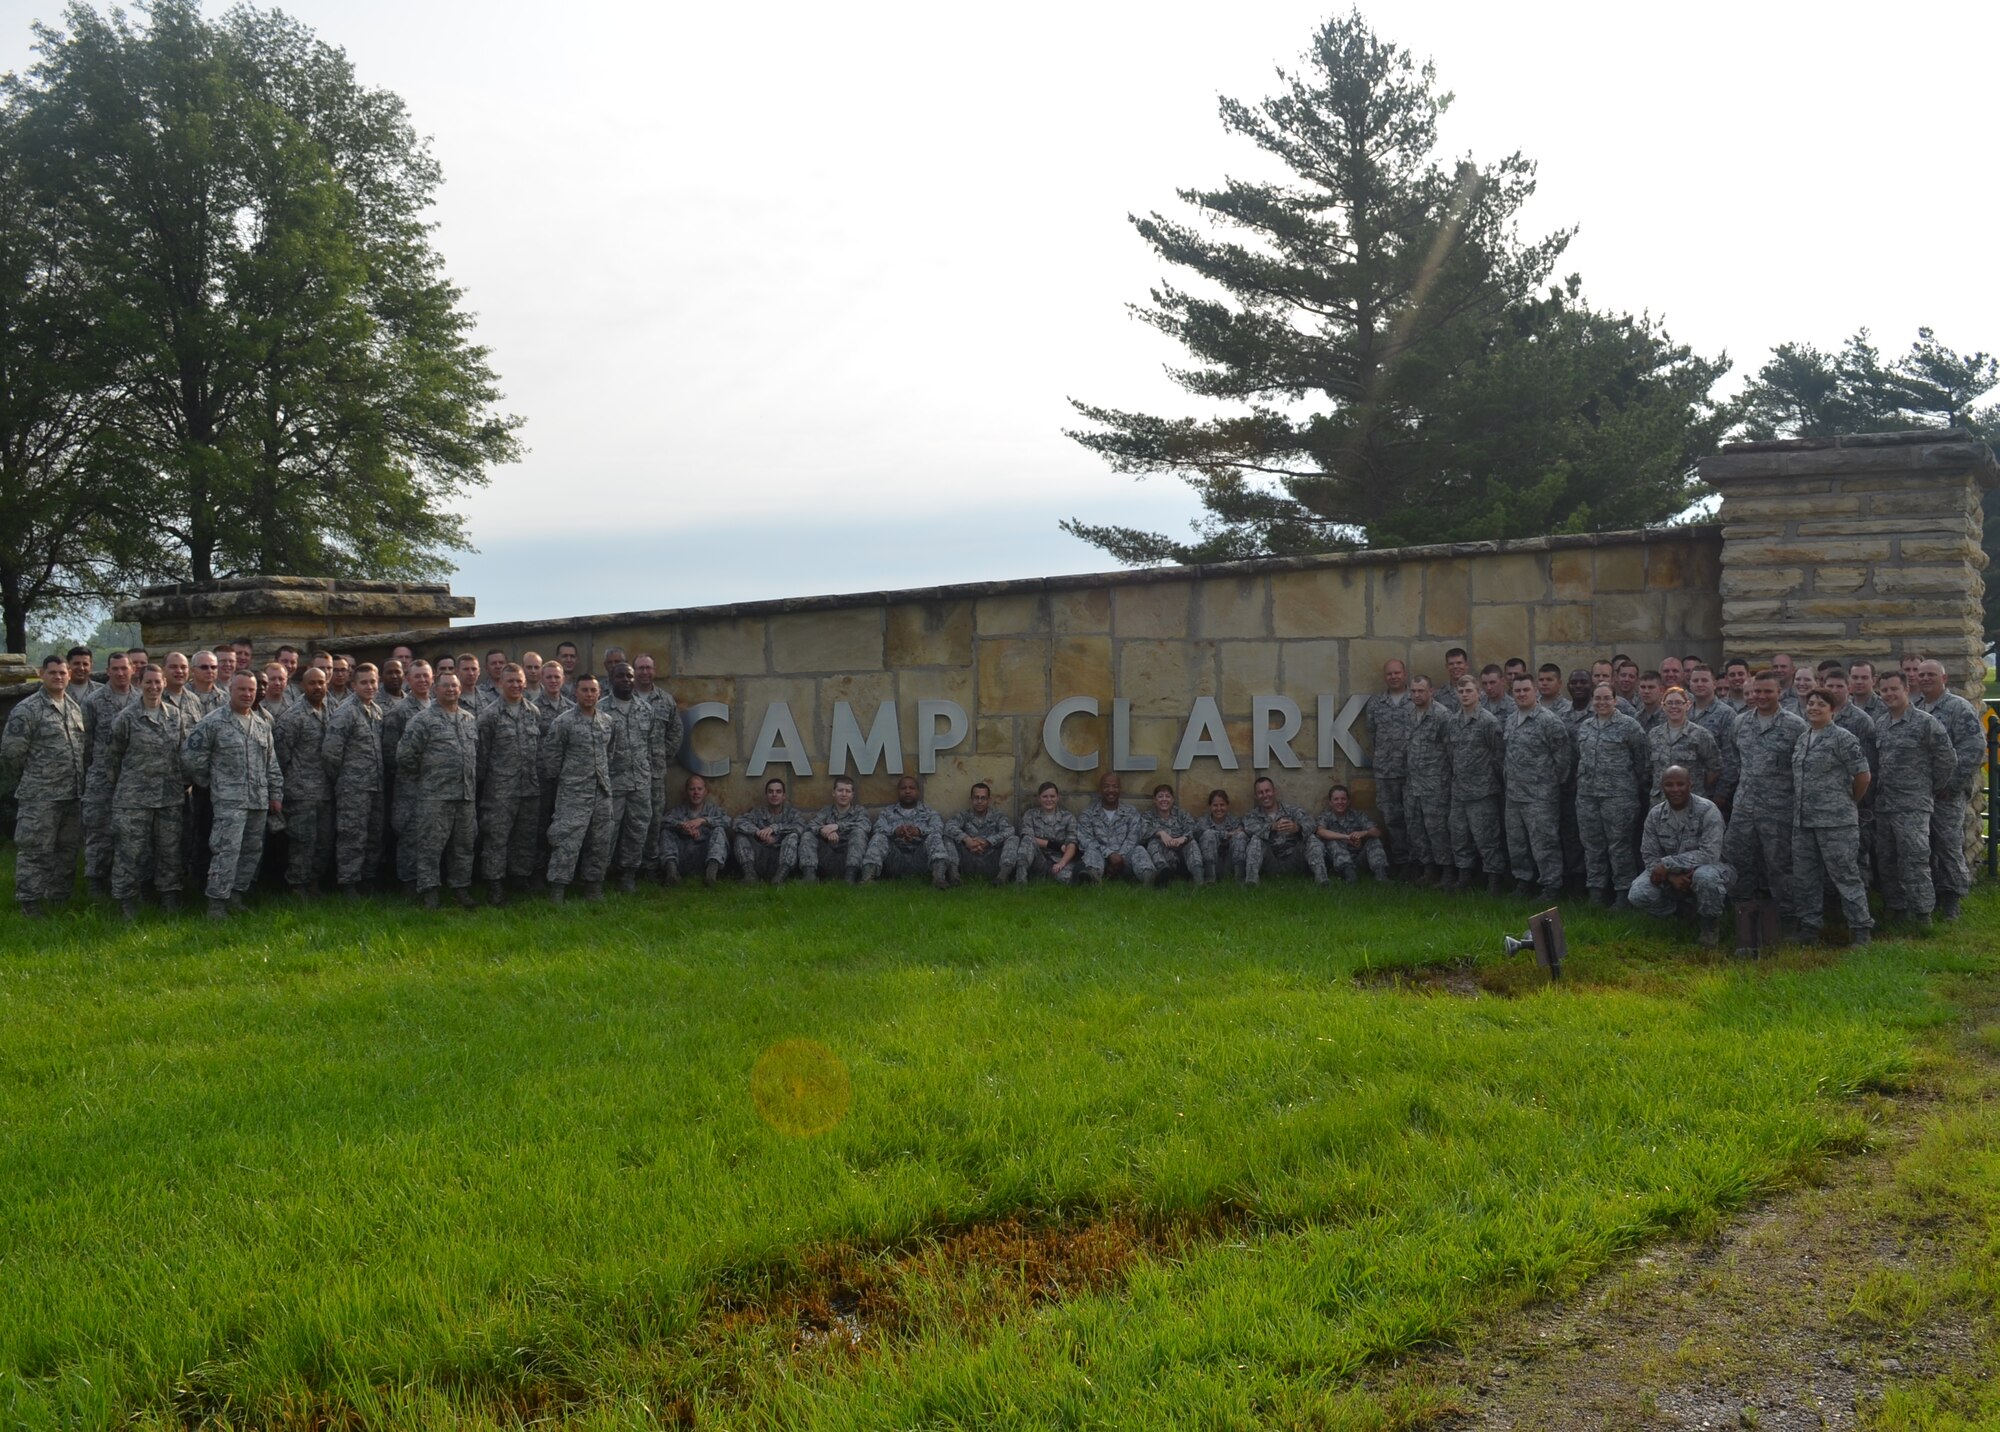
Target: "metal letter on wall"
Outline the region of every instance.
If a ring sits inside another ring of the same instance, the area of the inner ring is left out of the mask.
[[[797,777],[811,777],[813,771],[795,720],[787,702],[777,701],[767,706],[760,730],[746,765],[746,775],[752,777],[761,776],[769,764],[789,764]]]
[[[713,721],[728,725],[731,719],[729,706],[724,702],[696,702],[684,708],[683,719],[684,738],[679,758],[684,768],[709,780],[729,776],[731,763],[727,757],[717,760],[705,759],[696,754],[694,734],[698,724]]]
[[[1302,726],[1302,716],[1296,701],[1284,696],[1255,696],[1253,700],[1252,729],[1252,765],[1255,770],[1265,770],[1275,763],[1287,769],[1298,769],[1301,763],[1291,744]],[[1274,713],[1281,717],[1281,724],[1271,727],[1270,718]]]
[[[918,773],[925,775],[934,774],[937,768],[937,756],[940,751],[952,749],[964,741],[969,729],[968,717],[962,706],[953,700],[919,700],[917,717]],[[936,729],[936,719],[941,716],[945,721],[943,732]]]
[[[1131,754],[1130,745],[1131,701],[1125,698],[1114,698],[1112,720],[1112,770],[1123,772],[1140,772],[1157,770],[1158,762],[1156,757]]]
[[[1099,704],[1093,696],[1072,696],[1057,702],[1046,715],[1042,731],[1043,746],[1053,761],[1066,770],[1081,772],[1093,770],[1101,763],[1097,750],[1082,754],[1073,753],[1062,743],[1061,730],[1063,723],[1069,716],[1081,714],[1096,717],[1099,712]]]
[[[1239,769],[1238,757],[1230,745],[1226,727],[1216,699],[1210,696],[1201,696],[1194,701],[1187,724],[1173,760],[1174,770],[1186,771],[1197,757],[1215,758],[1226,771]]]
[[[1336,718],[1333,714],[1334,697],[1323,693],[1318,699],[1318,726],[1317,735],[1318,763],[1322,769],[1330,769],[1334,764],[1334,751],[1336,744],[1352,766],[1358,769],[1370,768],[1371,763],[1368,754],[1363,751],[1352,730],[1353,724],[1366,709],[1368,697],[1359,694],[1350,696]]]
[[[896,702],[880,703],[869,732],[864,739],[849,702],[837,701],[834,705],[828,767],[830,775],[846,774],[850,755],[856,761],[856,775],[874,775],[877,763],[886,759],[887,774],[903,775],[902,753]]]

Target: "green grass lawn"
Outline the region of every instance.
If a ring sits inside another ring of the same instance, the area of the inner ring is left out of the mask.
[[[1529,906],[1371,886],[1318,890],[1279,883],[1258,891],[848,888],[648,892],[594,906],[423,915],[399,906],[267,906],[228,926],[152,917],[131,930],[94,911],[35,926],[0,913],[0,1425],[501,1426],[549,1416],[580,1426],[1387,1426],[1423,1407],[1363,1390],[1358,1371],[1451,1340],[1506,1305],[1561,1292],[1645,1240],[1698,1227],[1867,1135],[1857,1096],[1902,1082],[1928,1032],[1954,1017],[1949,981],[2000,968],[2000,901],[1984,886],[1959,927],[1929,939],[1739,964],[1694,960],[1681,935],[1632,916],[1574,915],[1571,980],[1554,989],[1498,947]],[[1355,980],[1357,971],[1477,958],[1480,998]],[[784,1070],[752,1087],[761,1055],[799,1039],[823,1045],[839,1066]]]

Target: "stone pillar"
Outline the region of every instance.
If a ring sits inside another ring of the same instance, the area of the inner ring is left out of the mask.
[[[2000,484],[2000,469],[1990,448],[1961,429],[1737,443],[1700,462],[1701,476],[1722,495],[1722,626],[1726,651],[1758,663],[1780,649],[1801,658],[1858,657],[1891,664],[1911,651],[1943,661],[1956,689],[1975,702],[1983,696],[1982,492]]]
[[[454,617],[469,617],[476,611],[474,598],[453,596],[447,584],[395,582],[340,578],[309,578],[279,575],[235,578],[149,587],[116,607],[117,620],[140,623],[143,643],[156,654],[173,648],[190,652],[241,636],[251,636],[261,658],[279,644],[337,646],[343,637],[414,627],[446,627]]]

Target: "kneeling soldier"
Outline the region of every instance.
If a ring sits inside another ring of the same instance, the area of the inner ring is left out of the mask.
[[[806,884],[816,882],[821,865],[826,867],[829,879],[840,875],[850,884],[859,883],[872,831],[872,817],[856,802],[854,780],[845,774],[834,777],[831,803],[809,818],[808,829],[800,847],[800,877]]]
[[[713,887],[728,857],[728,817],[722,806],[710,799],[705,778],[693,774],[685,784],[683,801],[666,812],[659,851],[661,880],[668,885],[679,884],[682,867],[702,870],[704,883]]]
[[[1718,922],[1728,898],[1734,872],[1721,860],[1725,826],[1719,810],[1709,799],[1692,793],[1692,778],[1685,768],[1674,764],[1660,774],[1662,800],[1651,808],[1644,822],[1641,847],[1642,870],[1626,890],[1631,907],[1662,918],[1676,916],[1688,896],[1692,894],[1700,920],[1700,944],[1711,949],[1718,943]]]
[[[969,808],[953,817],[945,826],[946,846],[952,865],[951,881],[955,884],[966,874],[985,879],[996,885],[1002,883],[1002,870],[1007,844],[1015,835],[1014,826],[1004,812],[993,809],[990,786],[982,780],[971,787]]]
[[[884,809],[877,818],[864,862],[862,881],[865,885],[878,878],[930,874],[935,889],[949,888],[950,867],[944,843],[942,819],[922,800],[919,784],[913,775],[899,777],[896,803]]]
[[[1205,869],[1197,822],[1184,809],[1177,807],[1173,785],[1163,782],[1153,790],[1151,808],[1141,812],[1146,851],[1154,863],[1156,880],[1167,880],[1177,868],[1184,870],[1195,885],[1203,885]]]
[[[1206,804],[1206,813],[1195,823],[1205,882],[1212,885],[1226,868],[1239,881],[1243,879],[1245,834],[1242,819],[1231,814],[1229,797],[1225,791],[1218,789],[1210,791]]]
[[[1270,777],[1259,777],[1253,787],[1255,805],[1243,823],[1246,832],[1244,884],[1255,886],[1265,873],[1309,873],[1322,888],[1330,883],[1326,866],[1325,843],[1311,835],[1312,819],[1302,808],[1280,802]]]
[[[1392,877],[1380,827],[1369,816],[1353,807],[1349,787],[1337,783],[1329,789],[1327,807],[1318,817],[1314,835],[1325,844],[1326,863],[1330,871],[1337,871],[1349,884],[1358,880],[1358,865],[1365,862],[1375,880],[1386,883]],[[1480,716],[1490,720],[1482,711]]]
[[[774,777],[765,782],[763,807],[738,815],[733,822],[734,851],[742,883],[754,885],[762,879],[781,886],[798,866],[800,846],[804,831],[804,817],[790,804],[785,781]]]
[[[1032,875],[1042,875],[1067,885],[1073,881],[1078,850],[1075,816],[1062,807],[1059,788],[1052,782],[1045,782],[1038,788],[1036,806],[1023,814],[1017,836],[1009,844],[1003,860],[1003,878],[1010,873],[1017,883],[1026,884]]]
[[[1156,868],[1144,847],[1145,833],[1139,812],[1122,804],[1122,783],[1116,773],[1106,773],[1100,781],[1098,801],[1087,810],[1077,825],[1084,873],[1092,883],[1101,883],[1107,875],[1126,875],[1145,885],[1152,884]]]

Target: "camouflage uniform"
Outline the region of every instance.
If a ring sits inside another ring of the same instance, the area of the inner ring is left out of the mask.
[[[1420,712],[1412,711],[1405,755],[1406,772],[1403,793],[1405,827],[1412,861],[1425,866],[1446,866],[1453,863],[1452,810],[1455,784],[1450,745],[1451,730],[1461,713],[1448,713],[1435,702]]]
[[[613,790],[611,767],[617,728],[601,709],[588,714],[574,706],[557,717],[543,733],[541,748],[542,771],[555,784],[555,801],[549,832],[550,853],[546,876],[550,886],[566,886],[579,876],[589,888],[601,884],[612,857],[612,818]],[[720,821],[716,828],[717,843],[724,839]]]
[[[1576,729],[1583,721],[1593,719],[1593,713],[1588,703],[1579,709],[1570,701],[1558,713],[1569,741],[1570,773],[1562,788],[1559,824],[1567,883],[1580,889],[1584,881],[1586,868],[1580,827],[1576,811],[1576,779],[1575,775]]]
[[[1351,849],[1346,842],[1322,841],[1328,869],[1348,879],[1354,879],[1358,862],[1365,863],[1376,880],[1385,882],[1391,878],[1388,856],[1379,837],[1368,837],[1357,847]],[[1350,805],[1346,812],[1338,814],[1329,808],[1322,811],[1316,819],[1316,829],[1343,834],[1358,834],[1378,825],[1368,814]]]
[[[410,719],[397,750],[399,788],[413,788],[414,804],[404,837],[413,845],[413,875],[418,891],[433,891],[442,884],[458,892],[468,889],[473,877],[476,847],[479,752],[477,716],[462,707],[451,711],[435,703]]]
[[[651,705],[653,718],[648,728],[652,779],[650,816],[640,867],[650,871],[657,868],[661,831],[668,802],[667,792],[670,772],[682,745],[684,728],[676,700],[667,689],[656,684],[651,691],[634,693]],[[801,841],[801,855],[807,844]]]
[[[381,871],[384,815],[383,711],[379,703],[351,700],[329,717],[322,752],[322,764],[333,799],[335,815],[334,860],[336,883],[351,890],[377,879]]]
[[[1809,729],[1796,740],[1792,752],[1793,820],[1793,912],[1808,932],[1817,930],[1822,922],[1824,885],[1831,882],[1839,897],[1848,926],[1858,935],[1867,932],[1872,925],[1866,889],[1859,870],[1859,816],[1852,790],[1853,777],[1868,772],[1868,762],[1858,739],[1846,729],[1831,723],[1823,730]]]
[[[1726,807],[1731,803],[1739,778],[1739,765],[1734,735],[1737,713],[1719,697],[1705,709],[1696,704],[1690,706],[1689,721],[1700,724],[1716,741],[1720,775],[1714,790],[1707,795],[1720,807]],[[1704,794],[1697,789],[1694,794]]]
[[[799,867],[801,846],[805,838],[805,816],[788,802],[776,811],[763,804],[736,817],[732,823],[734,852],[741,877],[745,883],[756,883],[760,877],[780,885]],[[758,832],[775,827],[779,832],[775,842],[767,844],[758,838]]]
[[[240,721],[230,707],[224,707],[204,717],[188,736],[183,759],[193,782],[209,790],[212,813],[206,893],[211,902],[242,897],[254,883],[262,853],[270,805],[283,802],[283,779],[269,723],[253,713]]]
[[[115,844],[111,895],[122,902],[135,898],[147,870],[151,870],[155,887],[161,894],[177,894],[182,888],[182,822],[186,783],[180,752],[189,726],[182,707],[163,701],[157,710],[148,711],[141,702],[123,709],[104,738],[104,762],[110,778]]]
[[[407,695],[399,702],[384,709],[381,737],[385,777],[385,800],[389,836],[393,839],[396,878],[407,886],[415,880],[413,839],[410,829],[415,802],[415,786],[403,779],[398,760],[398,750],[405,731],[416,716],[434,704],[433,700],[418,701],[414,695]]]
[[[1138,809],[1122,801],[1116,808],[1106,807],[1100,799],[1092,802],[1078,821],[1080,859],[1086,875],[1095,880],[1102,880],[1107,872],[1109,858],[1114,855],[1122,856],[1128,874],[1140,883],[1150,885],[1157,870],[1145,846],[1147,833],[1144,820]]]
[[[1302,808],[1279,801],[1269,813],[1254,805],[1244,818],[1245,843],[1243,883],[1255,886],[1264,874],[1310,874],[1319,885],[1328,884],[1326,843],[1313,835],[1314,819]],[[1279,833],[1273,828],[1278,821],[1288,819],[1300,827],[1295,833]]]
[[[131,686],[121,694],[107,685],[94,686],[81,701],[85,722],[86,746],[86,775],[82,809],[84,873],[95,889],[112,874],[115,839],[112,811],[111,776],[102,759],[101,747],[119,713],[138,703],[140,692]]]
[[[723,868],[729,861],[729,816],[718,803],[710,799],[697,809],[684,801],[666,811],[660,846],[661,874],[668,879],[678,878],[683,865],[691,871],[703,871],[709,862]],[[697,818],[708,823],[699,837],[686,836],[674,827]]]
[[[304,698],[284,705],[273,725],[274,746],[285,778],[285,825],[289,840],[286,881],[294,891],[305,891],[317,884],[325,873],[334,853],[334,813],[323,752],[333,712],[323,703],[317,708]]]
[[[1371,731],[1371,760],[1378,798],[1389,839],[1392,862],[1406,862],[1413,859],[1406,822],[1405,789],[1408,738],[1415,712],[1412,698],[1407,690],[1398,694],[1378,693],[1368,697],[1365,708]]]
[[[954,881],[965,876],[994,880],[1001,876],[1007,844],[1015,835],[1013,823],[997,806],[989,806],[987,813],[981,817],[967,807],[945,823],[945,841]],[[968,838],[984,839],[989,845],[985,853],[975,854],[963,845]]]
[[[1873,719],[1850,699],[1833,712],[1833,722],[1856,737],[1866,758],[1871,776],[1871,786],[1859,805],[1860,845],[1859,868],[1863,887],[1872,884],[1875,795],[1873,779],[1879,772],[1879,758],[1875,740]]]
[[[544,863],[549,852],[548,832],[555,805],[555,787],[553,779],[545,773],[540,783],[541,804],[536,821],[538,855]],[[546,734],[558,716],[576,706],[572,698],[561,694],[551,698],[538,688],[526,697],[535,707],[540,731]]]
[[[481,839],[480,872],[487,882],[531,879],[537,872],[542,792],[540,751],[542,728],[538,708],[524,699],[510,703],[503,696],[487,704],[476,719],[478,742],[478,825]]]
[[[1734,872],[1721,858],[1726,826],[1716,804],[1697,794],[1691,794],[1686,806],[1677,812],[1664,798],[1651,808],[1644,823],[1640,854],[1641,869],[1626,891],[1632,907],[1656,916],[1670,917],[1678,913],[1681,896],[1671,885],[1653,885],[1649,874],[1656,863],[1664,865],[1670,872],[1691,872],[1697,911],[1705,919],[1717,919],[1724,913]]]
[[[1516,881],[1537,885],[1550,895],[1560,890],[1564,872],[1559,805],[1560,793],[1574,766],[1570,734],[1560,719],[1537,706],[1515,711],[1503,729],[1504,748],[1503,771],[1507,847]]]
[[[1502,791],[1505,744],[1501,723],[1483,709],[1469,714],[1461,710],[1450,717],[1447,725],[1451,779],[1449,810],[1452,864],[1469,879],[1472,871],[1482,865],[1488,876],[1503,875],[1508,869],[1503,833]]]
[[[1586,860],[1587,884],[1593,891],[1626,892],[1636,873],[1637,847],[1632,836],[1642,821],[1642,800],[1649,783],[1651,754],[1647,736],[1634,718],[1616,714],[1605,720],[1594,717],[1576,726],[1577,812]]]
[[[1725,840],[1725,860],[1737,874],[1739,897],[1767,889],[1787,919],[1796,912],[1792,897],[1792,747],[1807,728],[1805,721],[1781,709],[1767,721],[1752,708],[1739,718],[1734,730],[1738,759],[1739,782]]]
[[[652,702],[635,696],[624,698],[611,694],[602,700],[598,709],[613,723],[615,734],[611,757],[613,850],[613,866],[621,872],[636,872],[641,865],[652,820],[653,771],[652,766],[654,708]]]
[[[1912,704],[1899,719],[1885,711],[1874,727],[1880,775],[1875,788],[1875,866],[1888,914],[1928,918],[1936,904],[1931,857],[1932,821],[1938,792],[1950,790],[1957,778],[1956,754],[1948,734],[1936,719]]]
[[[799,867],[802,875],[816,878],[823,864],[831,879],[836,866],[849,883],[859,881],[872,831],[872,818],[864,807],[853,803],[844,810],[830,803],[809,817],[807,831],[799,846]],[[830,844],[822,833],[825,826],[836,826],[836,840]],[[668,812],[668,821],[687,818]]]
[[[1648,732],[1651,777],[1650,788],[1651,802],[1656,805],[1664,798],[1659,782],[1665,770],[1674,765],[1683,766],[1689,774],[1692,794],[1709,798],[1712,792],[1707,779],[1714,774],[1719,779],[1722,766],[1721,752],[1712,733],[1690,717],[1676,730],[1669,721],[1661,721]]]
[[[1077,862],[1073,861],[1058,872],[1054,868],[1064,846],[1078,844],[1077,823],[1074,813],[1060,807],[1053,812],[1043,811],[1038,803],[1024,812],[1015,837],[1009,843],[1003,859],[1003,876],[1011,871],[1016,882],[1026,883],[1032,875],[1053,876],[1060,884],[1073,882]],[[1048,840],[1047,848],[1037,845],[1037,839]]]
[[[0,790],[12,784],[16,803],[16,894],[23,907],[66,900],[73,890],[82,834],[81,808],[85,782],[86,719],[79,701],[66,693],[54,703],[39,688],[15,704],[0,735]]]
[[[1204,884],[1206,873],[1197,820],[1177,804],[1164,818],[1151,804],[1142,808],[1142,831],[1146,850],[1153,862],[1157,880],[1166,881],[1177,869],[1184,870],[1195,885]],[[1170,849],[1160,838],[1162,834],[1185,839],[1185,844]]]
[[[1957,776],[1948,791],[1938,796],[1932,817],[1931,834],[1932,879],[1940,904],[1952,906],[1971,889],[1971,873],[1966,857],[1968,829],[1985,759],[1985,742],[1980,715],[1966,699],[1947,689],[1934,703],[1928,699],[1914,703],[1940,723],[1956,751]]]
[[[936,862],[948,862],[941,817],[920,799],[914,806],[888,805],[877,817],[864,861],[864,873],[893,878],[904,875],[931,875]],[[906,824],[918,827],[920,833],[914,840],[894,836],[895,828]]]
[[[1865,698],[1851,698],[1850,703],[1857,707],[1873,721],[1880,721],[1888,715],[1888,708],[1879,696],[1872,692]]]
[[[190,693],[200,709],[200,717],[219,709],[225,709],[228,705],[228,696],[226,687],[220,684],[213,686],[206,692],[201,692],[191,683],[185,690]]]
[[[1244,848],[1246,838],[1241,817],[1232,814],[1219,824],[1209,812],[1196,819],[1205,883],[1214,884],[1221,873],[1230,872],[1240,881],[1244,873]]]

